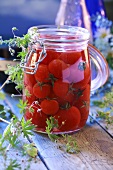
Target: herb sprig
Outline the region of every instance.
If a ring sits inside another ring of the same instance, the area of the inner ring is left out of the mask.
[[[113,87],[110,91],[105,94],[102,101],[93,101],[93,103],[94,105],[99,107],[100,108],[104,109],[107,108],[106,112],[105,110],[103,111],[97,110],[97,117],[98,117],[105,120],[106,124],[106,128],[107,130],[109,125],[113,125],[113,117],[111,116],[113,112]]]
[[[4,117],[7,111],[1,105],[0,117],[1,115],[1,121],[3,121],[8,124],[2,135],[0,135],[0,154],[4,157],[4,161],[7,162],[8,157],[7,156],[7,151],[11,148],[17,148],[18,144],[21,142],[19,138],[22,134],[24,138],[30,139],[28,138],[33,135],[33,131],[36,127],[32,124],[32,120],[31,119],[26,121],[25,122],[24,115],[27,108],[32,114],[34,111],[31,105],[30,107],[27,102],[20,99],[19,102],[18,107],[20,110],[20,114],[22,114],[21,120],[19,120],[16,116],[11,113],[12,117],[10,121],[5,120],[5,117],[2,118],[3,115]],[[16,89],[20,91],[22,91],[24,86],[23,77],[23,71],[21,67],[20,68],[19,60],[23,62],[28,52],[28,44],[33,44],[32,39],[30,34],[23,35],[23,37],[19,37],[15,35],[15,31],[19,30],[15,27],[12,27],[12,32],[14,36],[14,38],[7,40],[3,40],[1,36],[0,39],[0,44],[7,44],[9,48],[11,55],[15,55],[15,47],[17,47],[21,49],[21,53],[20,51],[17,56],[19,58],[14,60],[19,62],[14,66],[10,65],[8,65],[7,70],[4,72],[9,75],[9,76],[2,86],[0,87],[0,91],[1,91],[6,84],[10,82],[10,81],[15,83],[16,85]],[[57,141],[59,137],[58,135],[51,133],[53,130],[58,128],[58,122],[53,118],[55,117],[50,117],[46,122],[47,126],[46,129],[46,133],[47,133],[49,138],[53,141]],[[62,135],[63,139],[64,138],[66,149],[67,152],[71,153],[76,150],[77,152],[78,148],[75,140],[74,144],[72,140],[72,139],[66,135]],[[38,150],[34,143],[32,142],[33,143],[22,144],[23,146],[24,151],[30,156],[34,158],[37,156]],[[15,159],[12,159],[8,162],[10,162],[8,166],[4,162],[5,168],[7,170],[21,169],[20,168],[20,166]],[[1,92],[0,93],[0,97],[3,101],[5,98],[4,94]],[[29,96],[29,94],[26,90],[26,96]],[[35,34],[37,30],[34,30],[34,34]],[[15,97],[15,94],[10,96]]]

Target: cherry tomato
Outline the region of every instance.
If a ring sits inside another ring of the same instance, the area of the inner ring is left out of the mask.
[[[46,51],[46,55],[45,59],[40,63],[48,65],[51,61],[58,58],[59,54],[60,53],[55,50],[48,50]]]
[[[90,86],[88,83],[87,85],[83,92],[81,96],[78,97],[78,100],[75,100],[75,104],[74,105],[79,109],[81,116],[81,120],[79,126],[82,127],[84,126],[88,118],[89,112],[90,98]]]
[[[59,59],[54,59],[56,60],[52,60],[49,64],[48,66],[50,73],[51,73],[57,78],[61,78],[66,79],[66,77],[68,77],[70,73],[68,66],[68,65],[61,60]]]
[[[24,84],[25,86],[29,86],[33,87],[36,82],[34,75],[24,73]]]
[[[47,118],[48,118],[46,114],[45,114],[39,110],[38,111],[39,107],[39,106],[35,104],[32,106],[33,112],[30,112],[30,110],[27,110],[25,114],[25,119],[27,120],[32,119],[32,122],[35,126],[36,124],[36,129],[41,129],[41,128],[45,130],[46,126],[47,126],[46,122]]]
[[[73,105],[74,100],[75,102],[75,97],[73,93],[69,92],[64,96],[62,97],[57,97],[56,99],[59,103],[60,106],[64,106],[68,103],[67,102],[71,105]]]
[[[68,64],[72,64],[71,65],[75,63],[81,56],[81,52],[71,51],[65,51],[67,52],[62,52],[60,56],[59,55],[59,59],[60,59],[66,63]]]
[[[62,81],[62,80],[58,80],[54,83],[53,90],[54,92],[57,96],[62,97],[66,96],[68,92],[69,88],[69,84],[65,82]]]
[[[84,101],[80,100],[79,99],[79,103],[78,101],[75,105],[79,110],[81,115],[81,120],[79,126],[79,127],[83,127],[85,125],[88,118],[89,112],[89,101],[82,102]]]
[[[59,105],[57,101],[55,100],[48,100],[46,99],[42,101],[41,104],[41,108],[44,113],[48,115],[53,115],[57,113],[59,109]]]
[[[38,68],[34,76],[35,76],[36,81],[43,82],[48,82],[49,80],[49,73],[47,65],[41,64],[39,64]]]
[[[51,86],[48,84],[39,85],[37,82],[33,87],[33,94],[38,98],[43,98],[47,97],[50,93]]]
[[[78,108],[74,106],[73,106],[68,109],[64,109],[63,111],[63,109],[58,111],[58,112],[54,117],[58,122],[58,129],[63,132],[75,130],[77,129],[80,122],[81,117],[80,112]]]

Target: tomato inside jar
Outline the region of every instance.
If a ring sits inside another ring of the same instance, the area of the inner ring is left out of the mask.
[[[54,49],[50,49],[46,48],[46,56],[39,64],[37,69],[35,73],[30,75],[25,73],[24,80],[25,90],[23,90],[28,92],[24,96],[24,100],[27,100],[28,105],[28,109],[26,111],[25,116],[25,120],[32,119],[32,123],[36,125],[36,131],[46,132],[47,126],[48,126],[47,122],[53,120],[54,124],[51,130],[52,133],[68,133],[76,131],[82,128],[86,123],[88,116],[89,112],[90,94],[90,90],[91,74],[90,67],[88,49],[82,50],[68,50],[58,51]],[[33,63],[38,61],[39,57],[40,57],[41,49],[37,49],[35,54],[30,57],[28,62],[31,67]]]

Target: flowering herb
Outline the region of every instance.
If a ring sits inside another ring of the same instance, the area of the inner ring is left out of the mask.
[[[21,121],[9,110],[11,109],[7,110],[3,105],[0,105],[0,120],[8,124],[5,129],[3,133],[0,138],[0,155],[2,155],[4,159],[4,162],[10,161],[9,162],[9,164],[4,163],[4,167],[5,169],[10,170],[17,169],[21,169],[20,164],[18,164],[16,160],[12,159],[9,160],[9,159],[7,155],[7,151],[11,148],[18,148],[18,144],[21,143],[20,136],[23,135],[23,137],[29,139],[29,136],[33,135],[32,129],[33,131],[35,127],[32,123],[31,120],[25,121],[24,118],[25,109],[28,108],[27,101],[20,100],[18,106],[20,108],[20,112],[22,115]],[[18,59],[14,59],[18,61],[20,60],[23,61],[27,53],[27,50],[28,44],[30,41],[30,35],[28,34],[25,35],[21,38],[15,35],[14,31],[18,30],[14,27],[12,30],[14,37],[13,39],[5,40],[3,41],[1,36],[0,40],[0,44],[4,44],[4,43],[8,45],[11,55],[14,55],[15,52],[14,48],[17,47],[21,48],[23,50],[16,56],[20,58]],[[21,67],[20,66],[19,62],[14,66],[8,65],[8,69],[4,72],[9,75],[9,76],[2,86],[0,87],[0,91],[3,89],[4,85],[10,82],[10,81],[15,83],[16,85],[16,89],[22,91],[23,87],[23,71]],[[37,148],[33,146],[35,145],[33,143],[29,144],[25,143],[27,144],[22,144],[23,146],[24,151],[33,158],[37,156]],[[2,92],[0,92],[0,99],[3,100],[5,99],[4,93]],[[7,118],[6,116],[8,112],[10,113],[10,117],[9,116],[7,120]],[[15,95],[10,95],[13,97],[15,97]],[[27,96],[29,95],[26,91]],[[10,123],[9,120],[11,118]],[[35,150],[35,152],[31,152]],[[33,113],[33,108],[32,111]]]
[[[95,20],[96,31],[95,33],[93,42],[94,46],[98,48],[99,50],[104,56],[108,62],[108,63],[111,69],[112,68],[113,70],[113,25],[112,21],[108,20],[108,18],[103,17],[99,15],[98,15],[92,19]]]
[[[58,136],[50,132],[55,128],[58,128],[58,123],[55,118],[51,116],[49,120],[48,118],[46,122],[47,123],[46,132],[47,133],[49,138],[53,141],[56,141],[58,138]]]
[[[29,140],[30,136],[34,134],[33,133],[32,131],[36,128],[35,127],[32,123],[32,119],[25,121],[24,119],[24,115],[27,108],[32,114],[34,110],[32,106],[28,105],[27,101],[28,100],[24,101],[20,99],[18,105],[18,107],[22,116],[20,121],[12,112],[8,111],[9,112],[10,112],[12,118],[5,121],[5,117],[7,113],[6,109],[4,106],[0,105],[0,110],[1,108],[0,115],[0,120],[8,124],[2,135],[0,135],[0,153],[3,157],[5,162],[7,162],[8,157],[7,156],[7,152],[10,148],[15,147],[17,148],[18,144],[22,142],[20,140],[19,138],[21,135]],[[32,36],[38,31],[34,29],[34,31],[32,35],[28,34],[24,35],[23,37],[19,37],[15,35],[15,31],[17,31],[17,27],[13,27],[15,28],[12,28],[12,32],[15,38],[7,40],[3,40],[1,36],[0,39],[0,44],[4,44],[4,43],[8,45],[11,55],[14,55],[15,51],[15,47],[21,48],[21,52],[18,53],[17,58],[13,61],[19,61],[15,66],[8,65],[8,69],[4,72],[9,75],[9,76],[2,86],[0,87],[0,91],[2,90],[5,84],[9,83],[10,81],[15,83],[16,85],[16,89],[21,92],[22,91],[24,86],[23,77],[23,71],[21,67],[20,66],[19,62],[24,62],[26,55],[28,52],[28,44],[34,44]],[[46,123],[47,125],[46,129],[46,133],[47,133],[49,138],[53,141],[57,141],[58,137],[57,135],[51,133],[52,130],[58,127],[58,122],[53,118],[55,117],[50,117],[50,119],[47,119]],[[37,156],[38,149],[36,147],[34,143],[26,144],[22,143],[24,151],[30,156],[34,158]],[[5,167],[6,170],[21,169],[19,164],[18,164],[16,160],[11,159],[9,162],[10,162],[8,166],[4,163]],[[66,144],[66,151],[71,153],[71,149],[73,145],[75,150],[77,144],[72,145],[70,138],[67,141],[67,137],[68,136],[64,137]],[[31,94],[26,89],[24,93],[26,97],[31,97]],[[3,101],[5,98],[4,93],[0,92],[0,97]],[[15,97],[17,95],[12,94],[11,97]],[[54,79],[54,76],[49,78]]]
[[[104,108],[102,109],[107,108],[106,112],[105,110],[103,111],[97,110],[97,114],[96,117],[99,118],[97,117],[104,119],[106,123],[106,127],[108,130],[108,125],[113,125],[113,117],[111,116],[113,111],[113,87],[110,91],[105,94],[102,101],[93,101],[93,103],[94,105],[99,107],[100,108]]]

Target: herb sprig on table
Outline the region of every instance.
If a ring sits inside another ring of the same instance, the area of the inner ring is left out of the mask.
[[[9,161],[8,158],[7,154],[10,148],[18,148],[18,144],[22,143],[21,138],[20,140],[21,135],[22,137],[27,139],[30,140],[30,136],[34,135],[33,134],[33,131],[35,127],[31,122],[31,120],[25,121],[24,118],[24,114],[25,110],[27,107],[27,101],[23,102],[23,100],[19,100],[19,102],[18,106],[20,110],[21,115],[22,113],[21,119],[18,119],[11,111],[12,117],[12,118],[8,120],[5,120],[5,116],[7,113],[7,111],[5,107],[1,105],[0,117],[0,121],[4,122],[8,124],[5,129],[3,133],[4,134],[0,136],[0,155],[2,155],[4,159],[4,164],[4,168],[8,170],[11,169],[11,170],[16,169],[21,169],[20,166],[17,161],[12,159]],[[19,37],[15,35],[14,31],[18,30],[14,27],[12,30],[14,37],[13,39],[5,40],[3,41],[1,37],[0,45],[1,44],[7,44],[9,48],[11,55],[14,55],[15,51],[14,48],[16,47],[21,48],[22,51],[18,53],[17,58],[17,59],[15,59],[15,66],[9,65],[5,73],[9,75],[7,79],[4,83],[0,88],[0,99],[3,100],[5,99],[4,93],[1,91],[5,85],[5,84],[9,84],[7,83],[12,82],[16,84],[16,89],[20,91],[22,91],[23,87],[23,71],[21,67],[20,66],[19,62],[16,64],[16,60],[18,61],[20,61],[18,60],[23,61],[27,53],[27,48],[28,44],[30,41],[30,36],[31,35],[27,34],[22,37]],[[29,143],[29,142],[25,144],[23,142],[23,151],[31,157],[35,158],[37,155],[38,150],[35,146],[33,142]],[[12,97],[15,97],[14,93],[13,95],[12,93]],[[9,162],[8,163],[7,165],[5,162],[7,162],[8,160]],[[18,58],[19,56],[19,60]]]
[[[0,120],[8,124],[2,135],[0,137],[0,153],[4,158],[4,165],[6,170],[21,169],[20,166],[17,161],[12,159],[10,160],[8,165],[5,163],[8,159],[7,155],[7,151],[11,148],[18,148],[18,144],[21,143],[20,137],[22,136],[27,139],[30,140],[30,136],[32,136],[34,132],[32,132],[35,128],[35,127],[30,120],[25,121],[24,119],[24,115],[26,108],[31,110],[29,111],[33,113],[33,109],[32,107],[27,105],[27,101],[19,100],[19,102],[18,106],[22,115],[21,119],[18,119],[12,112],[12,118],[9,120],[5,120],[3,116],[4,116],[7,111],[4,107],[1,106],[3,110],[1,111],[0,112]],[[19,61],[24,61],[26,55],[28,51],[28,44],[33,42],[32,41],[31,36],[28,34],[24,35],[23,37],[19,37],[15,35],[15,31],[17,31],[17,28],[13,27],[15,28],[12,28],[12,32],[14,36],[14,38],[8,40],[4,40],[0,39],[0,44],[4,44],[4,43],[8,45],[11,55],[14,55],[15,51],[14,48],[16,47],[21,48],[22,51],[18,53],[17,58],[16,60],[15,58],[15,62],[21,60]],[[0,96],[3,101],[5,97],[4,95],[1,91],[5,85],[6,84],[10,82],[10,81],[16,84],[16,89],[20,91],[22,91],[23,87],[24,87],[23,80],[23,71],[19,63],[15,64],[15,66],[13,66],[9,65],[5,73],[9,75],[9,76],[2,86],[0,88]],[[63,135],[65,146],[67,152],[72,153],[78,152],[78,147],[75,139],[74,137],[74,142],[71,141],[73,141],[73,137],[68,137],[68,135]],[[30,156],[34,158],[37,156],[38,150],[34,143],[32,142],[30,143],[23,144],[22,143],[24,152]],[[52,134],[51,135],[51,130],[56,127],[57,127],[57,121],[54,128],[53,124],[54,120],[52,116],[49,121],[48,118],[46,124],[47,122],[46,132],[48,136],[52,141],[56,141],[60,139],[58,135]],[[10,96],[15,97],[14,93]],[[34,34],[36,31],[38,30],[34,30]]]
[[[106,124],[106,128],[107,130],[109,125],[113,125],[113,117],[111,116],[113,112],[113,87],[111,90],[106,93],[105,94],[102,100],[100,101],[95,101],[97,100],[93,101],[93,103],[94,105],[102,109],[107,108],[106,112],[105,110],[103,111],[99,109],[98,111],[97,109],[97,117],[98,117],[105,120]]]

